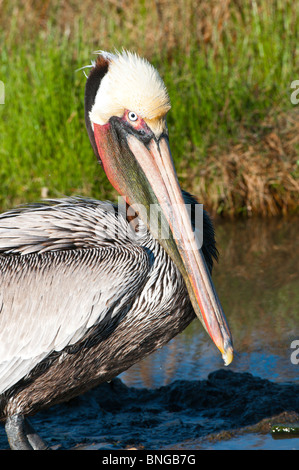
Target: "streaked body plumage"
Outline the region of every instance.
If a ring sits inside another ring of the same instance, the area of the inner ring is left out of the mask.
[[[30,414],[48,405],[68,399],[98,383],[109,380],[149,353],[162,346],[190,323],[194,316],[182,277],[174,264],[163,249],[141,222],[137,242],[128,237],[128,220],[111,204],[89,199],[71,198],[10,211],[0,217],[0,394],[1,418],[14,413]],[[207,262],[211,267],[211,256],[216,254],[213,238],[213,229],[206,214],[203,215],[206,231],[205,243]],[[187,203],[195,202],[186,192]],[[9,322],[10,331],[4,326]]]

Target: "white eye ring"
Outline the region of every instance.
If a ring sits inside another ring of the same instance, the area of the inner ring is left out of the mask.
[[[130,111],[128,114],[129,119],[132,121],[136,121],[138,118],[137,114],[134,112]]]

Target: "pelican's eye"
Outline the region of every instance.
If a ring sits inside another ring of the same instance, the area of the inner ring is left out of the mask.
[[[128,118],[132,121],[136,121],[138,118],[137,114],[134,112],[130,111],[128,114]]]

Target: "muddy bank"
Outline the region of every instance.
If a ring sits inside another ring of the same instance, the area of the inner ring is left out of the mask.
[[[244,432],[270,433],[272,425],[278,422],[293,422],[299,419],[299,385],[292,383],[276,383],[245,373],[239,373],[221,369],[210,374],[206,380],[177,380],[166,386],[154,389],[127,387],[119,378],[102,385],[82,396],[62,405],[58,405],[33,417],[31,421],[40,434],[53,446],[61,443],[63,449],[79,448],[112,449],[123,449],[131,447],[147,449],[180,448],[188,441],[192,441],[194,449],[204,440],[225,440]],[[0,449],[8,448],[3,427],[0,434]],[[295,442],[299,445],[299,439],[291,439]]]

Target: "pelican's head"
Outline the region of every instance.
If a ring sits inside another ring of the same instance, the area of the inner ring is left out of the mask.
[[[90,120],[94,123],[102,125],[106,124],[113,115],[121,118],[125,116],[129,123],[137,130],[143,122],[152,130],[158,139],[162,132],[167,132],[165,117],[171,106],[168,94],[165,86],[160,76],[155,68],[145,60],[140,58],[135,54],[128,52],[124,52],[121,54],[115,55],[104,53],[98,58],[97,63],[98,64],[105,60],[109,62],[109,69],[103,78],[95,96],[95,100],[89,114]]]
[[[85,115],[86,125],[93,148],[111,183],[116,189],[136,211],[154,236],[167,252],[182,274],[195,312],[214,342],[221,352],[225,363],[229,364],[233,357],[232,341],[229,329],[201,250],[198,246],[184,202],[169,148],[166,116],[170,108],[170,100],[164,83],[156,69],[147,61],[132,53],[125,52],[114,54],[101,51],[92,67],[86,83],[85,96]],[[157,222],[159,212],[161,223]]]

